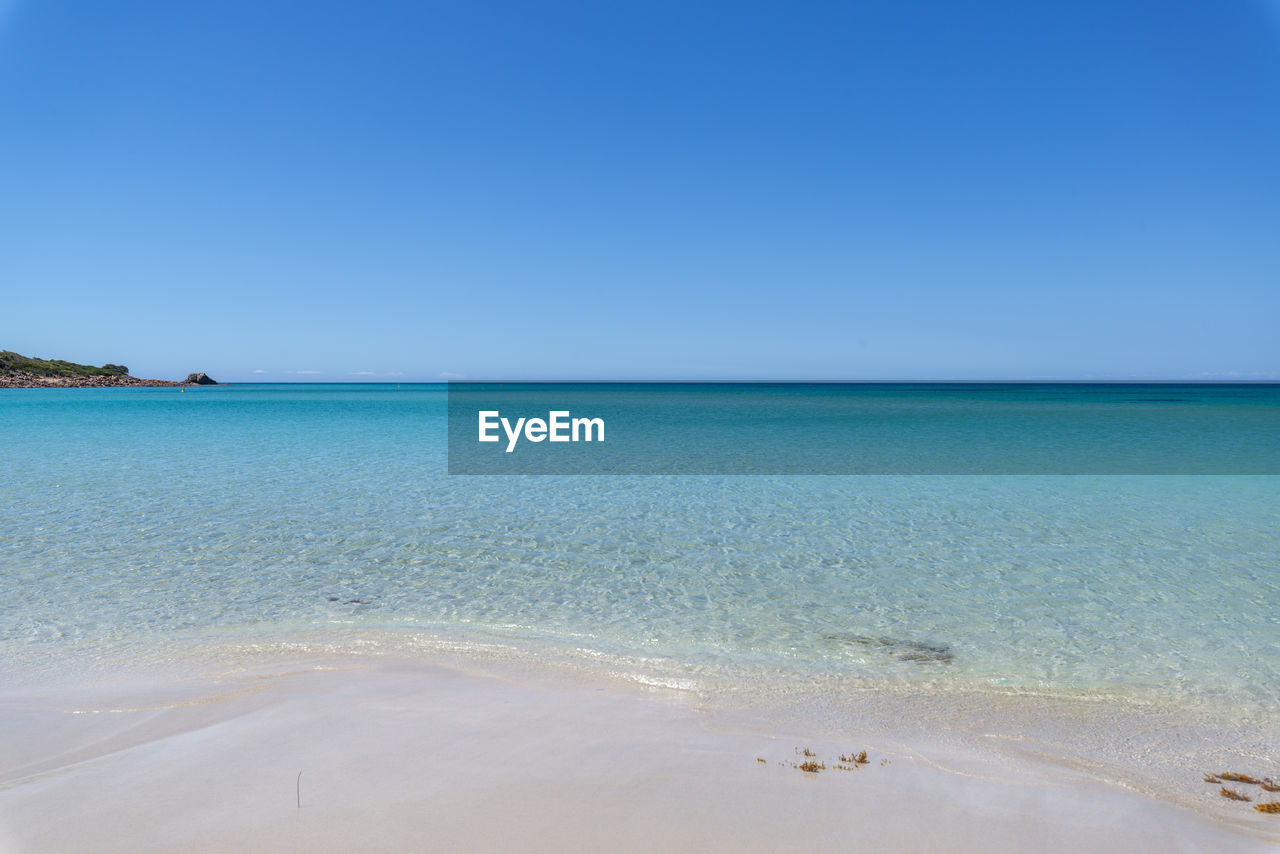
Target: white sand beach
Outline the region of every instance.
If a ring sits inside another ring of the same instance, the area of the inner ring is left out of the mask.
[[[0,697],[0,849],[6,852],[489,851],[1092,851],[1269,851],[1280,838],[1280,818],[1245,809],[1219,815],[1161,801],[1069,766],[922,737],[905,721],[897,739],[882,721],[863,736],[833,738],[797,731],[759,711],[707,711],[692,693],[514,666],[335,655],[286,658],[223,673],[111,674],[9,687]],[[868,763],[841,771],[839,758],[866,750]],[[805,748],[826,770],[802,772]]]

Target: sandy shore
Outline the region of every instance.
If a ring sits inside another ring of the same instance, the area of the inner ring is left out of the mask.
[[[1272,851],[1280,837],[1280,818],[1257,814],[1228,822],[1102,782],[1075,768],[909,736],[905,742],[875,734],[834,739],[797,731],[758,713],[708,714],[691,693],[515,668],[461,668],[391,657],[282,659],[233,672],[111,676],[4,689],[0,702],[0,849],[6,852],[101,851],[707,851]],[[828,768],[817,774],[799,770],[805,747]],[[839,771],[839,757],[866,750],[868,763]]]

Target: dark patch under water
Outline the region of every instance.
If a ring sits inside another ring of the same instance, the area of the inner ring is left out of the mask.
[[[891,655],[899,660],[920,663],[950,663],[956,658],[948,645],[885,637],[876,637],[853,634],[831,634],[824,637],[830,640],[877,650]]]

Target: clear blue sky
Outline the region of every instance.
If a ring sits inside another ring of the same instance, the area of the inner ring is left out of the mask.
[[[1082,378],[1280,377],[1280,0],[1004,2],[400,3],[0,0],[0,349],[95,363],[124,362],[139,376],[175,377],[199,369],[225,380],[509,378]]]

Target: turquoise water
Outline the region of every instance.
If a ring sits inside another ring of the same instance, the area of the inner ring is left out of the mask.
[[[447,475],[445,387],[296,385],[177,389],[19,390],[0,392],[0,566],[7,592],[0,613],[0,653],[11,667],[117,647],[161,645],[164,641],[389,628],[424,631],[617,660],[657,673],[817,676],[929,686],[993,687],[1189,698],[1235,709],[1264,710],[1280,706],[1280,477],[1095,475],[471,477]],[[1243,418],[1269,423],[1273,396],[1236,404]]]

